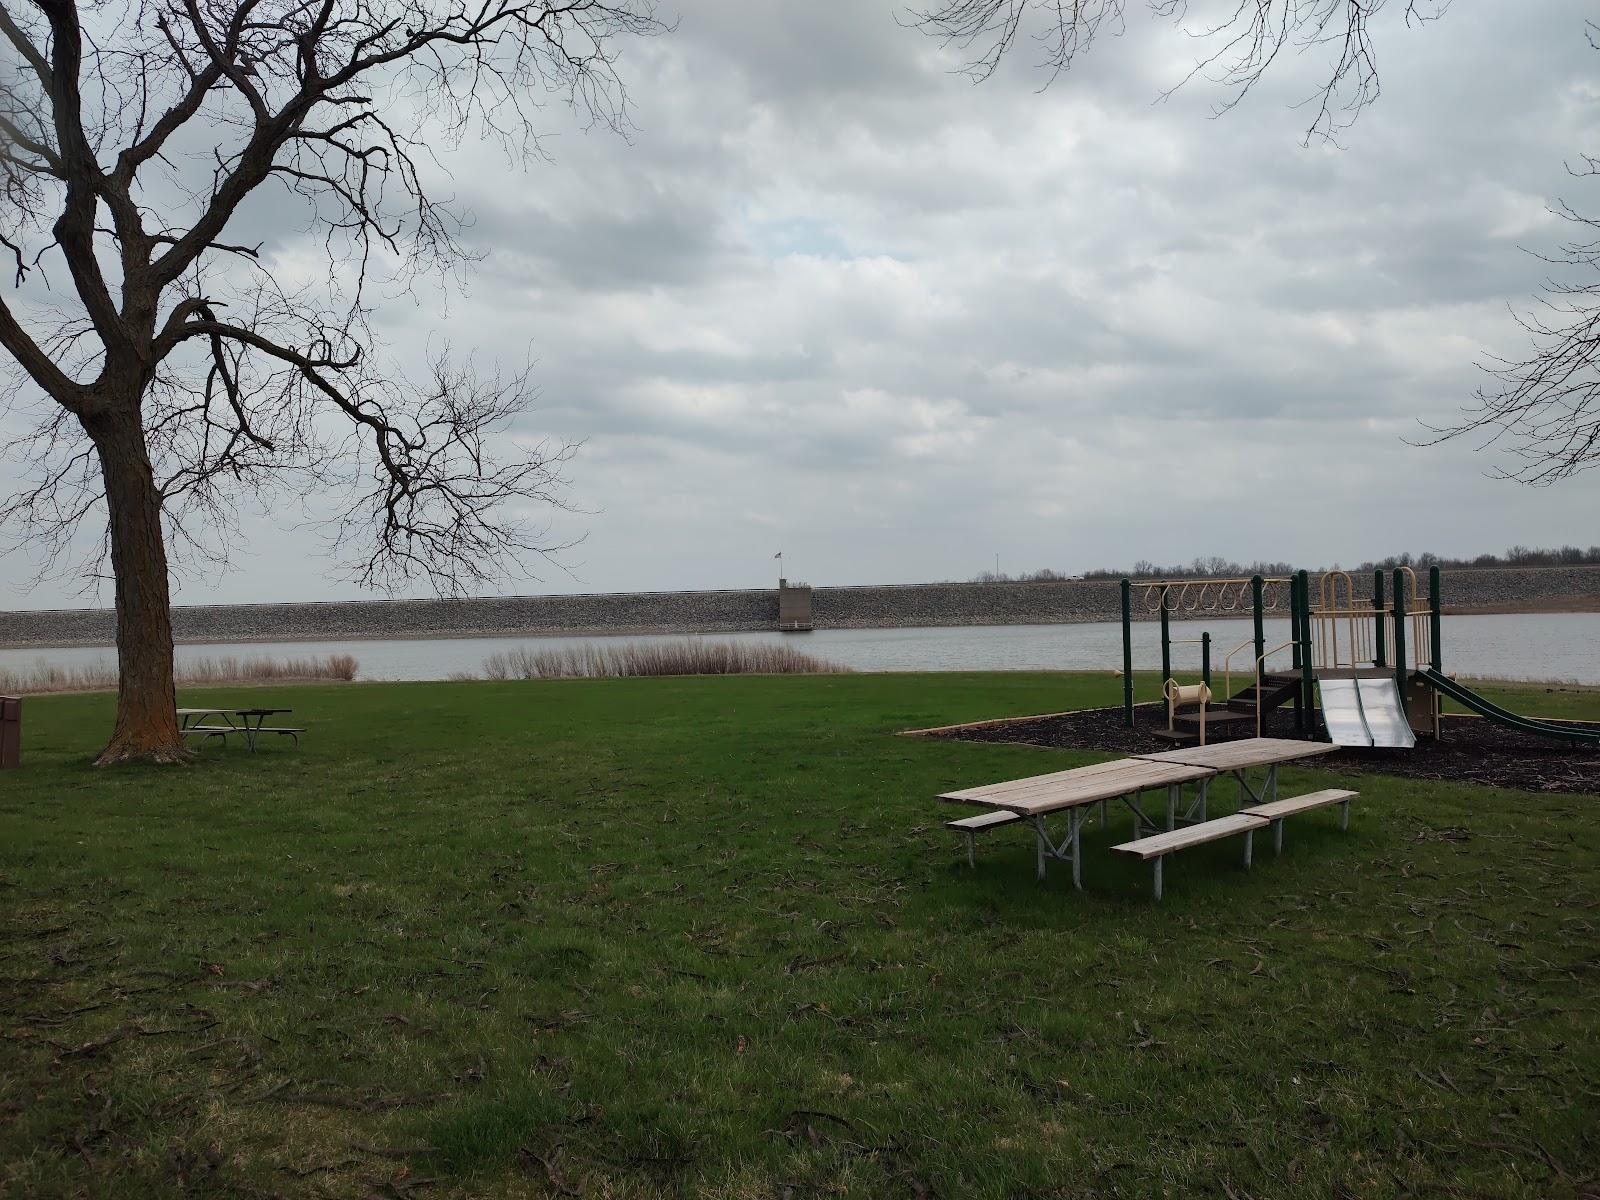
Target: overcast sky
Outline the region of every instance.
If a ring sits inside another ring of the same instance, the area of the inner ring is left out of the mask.
[[[1026,45],[981,87],[951,70],[960,60],[899,23],[892,1],[681,0],[676,31],[626,51],[637,129],[629,142],[548,111],[550,161],[524,172],[484,146],[449,156],[458,203],[475,214],[469,240],[488,255],[457,292],[386,301],[380,331],[401,348],[445,341],[512,366],[534,357],[542,398],[519,432],[585,441],[571,469],[571,498],[586,514],[557,522],[556,537],[587,535],[583,545],[504,590],[569,592],[770,586],[781,549],[790,575],[819,585],[966,578],[986,569],[1084,568],[1215,554],[1319,564],[1428,549],[1453,555],[1530,544],[1600,543],[1600,471],[1543,491],[1492,480],[1474,442],[1416,449],[1417,418],[1447,423],[1470,398],[1484,352],[1525,348],[1507,306],[1526,306],[1544,271],[1522,248],[1553,250],[1564,230],[1545,210],[1558,196],[1600,211],[1600,185],[1570,179],[1563,162],[1600,146],[1600,56],[1583,42],[1584,3],[1460,1],[1436,24],[1406,29],[1397,4],[1377,32],[1384,94],[1337,146],[1301,143],[1321,57],[1289,60],[1236,111],[1211,119],[1221,93],[1201,82],[1156,103],[1189,67],[1194,47],[1178,30],[1141,14],[1046,91]],[[232,573],[180,579],[178,603],[357,596],[326,577],[316,537],[284,521],[249,515]],[[22,589],[29,563],[10,557],[0,607],[29,608],[92,602],[70,578]],[[274,233],[273,254],[304,254],[290,234]],[[0,464],[0,491],[19,474]]]

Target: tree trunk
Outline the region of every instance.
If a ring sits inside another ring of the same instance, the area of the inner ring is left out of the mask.
[[[119,660],[118,709],[112,738],[95,762],[98,766],[133,761],[180,762],[191,757],[179,730],[176,714],[169,581],[161,518],[161,500],[154,478],[138,404],[135,400],[84,420],[84,427],[96,446],[101,465],[109,519],[109,539],[115,583],[116,636]]]

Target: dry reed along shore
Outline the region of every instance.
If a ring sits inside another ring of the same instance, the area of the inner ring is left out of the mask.
[[[176,683],[181,686],[332,681],[348,682],[355,678],[359,662],[349,654],[336,654],[323,657],[281,659],[230,656],[204,657],[177,664]],[[104,662],[67,668],[42,661],[31,667],[14,670],[0,668],[0,693],[13,695],[114,690],[118,684],[115,664]]]
[[[686,639],[667,643],[600,645],[584,642],[569,647],[538,649],[522,646],[487,657],[480,672],[457,672],[451,680],[508,680],[746,674],[814,674],[843,672],[848,669],[785,645],[754,645]],[[180,686],[350,681],[357,677],[358,661],[349,654],[336,654],[323,657],[282,659],[226,656],[199,658],[178,664],[176,682]],[[42,661],[31,667],[14,670],[0,669],[0,694],[32,694],[113,690],[117,684],[116,665],[106,662],[80,666],[61,666]]]
[[[747,644],[686,639],[667,643],[599,645],[585,642],[571,647],[538,649],[523,646],[489,656],[484,662],[481,674],[457,673],[452,679],[486,678],[492,680],[746,674],[815,674],[844,672],[845,668],[786,645]]]

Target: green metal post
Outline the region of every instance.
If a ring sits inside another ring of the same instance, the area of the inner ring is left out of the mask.
[[[1292,669],[1297,676],[1300,671],[1300,622],[1301,600],[1298,575],[1292,573],[1289,581],[1290,597],[1290,605]],[[1293,704],[1294,723],[1297,734],[1305,734],[1304,686],[1295,689]]]
[[[1211,635],[1207,632],[1203,632],[1201,640],[1202,650],[1202,681],[1209,689],[1211,682]]]
[[[1258,664],[1265,653],[1264,611],[1264,582],[1261,575],[1256,574],[1251,579],[1253,610],[1255,649],[1255,657]]]
[[[1406,602],[1403,573],[1397,569],[1393,575],[1394,666],[1398,689],[1403,703],[1407,688],[1406,609]]]
[[[1375,611],[1375,656],[1374,665],[1380,669],[1386,666],[1387,653],[1386,642],[1387,632],[1384,619],[1385,600],[1384,596],[1385,582],[1383,570],[1379,568],[1374,571],[1373,607]]]
[[[1131,581],[1123,578],[1121,586],[1123,672],[1123,696],[1125,725],[1131,729],[1134,725],[1134,708],[1133,693],[1131,615]]]
[[[1165,688],[1166,681],[1172,677],[1171,660],[1170,622],[1168,604],[1168,589],[1163,585],[1160,595],[1160,631],[1161,643],[1162,687]]]
[[[1300,656],[1300,611],[1301,601],[1298,574],[1291,574],[1290,580],[1291,618],[1291,662],[1293,668],[1297,673],[1301,665]]]
[[[1315,730],[1314,706],[1316,694],[1312,637],[1312,620],[1309,593],[1309,573],[1303,569],[1299,574],[1301,601],[1301,651],[1303,708],[1305,715],[1305,732],[1309,734]]]
[[[1429,586],[1431,611],[1430,618],[1431,665],[1434,670],[1442,672],[1441,631],[1441,610],[1442,590],[1441,571],[1439,566],[1435,565],[1430,568]]]

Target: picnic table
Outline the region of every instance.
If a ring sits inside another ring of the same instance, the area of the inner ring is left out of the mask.
[[[1333,744],[1289,739],[1252,738],[1216,743],[1204,747],[1183,748],[1135,757],[1142,761],[1210,768],[1215,774],[1199,781],[1198,797],[1184,817],[1191,820],[1197,811],[1199,821],[1205,821],[1209,788],[1213,779],[1225,773],[1231,775],[1238,784],[1241,809],[1253,804],[1268,804],[1278,800],[1278,766],[1283,763],[1318,756],[1336,751],[1339,747]],[[1266,773],[1259,793],[1252,787],[1246,776],[1246,771],[1265,766]]]
[[[1048,858],[1071,863],[1074,887],[1081,887],[1081,828],[1090,807],[1118,798],[1132,811],[1138,829],[1156,826],[1144,813],[1140,797],[1147,791],[1165,789],[1168,795],[1168,828],[1172,827],[1184,783],[1208,779],[1217,774],[1213,768],[1173,762],[1154,762],[1131,758],[945,793],[938,798],[947,802],[973,804],[1011,812],[1032,823],[1038,846],[1038,877],[1043,880]],[[1065,811],[1069,820],[1066,835],[1059,843],[1050,836],[1045,823],[1045,816]]]
[[[250,751],[255,752],[257,739],[263,733],[291,737],[297,747],[299,734],[304,728],[294,727],[265,726],[267,718],[292,713],[293,709],[256,707],[240,708],[185,708],[176,709],[180,722],[180,731],[183,736],[221,737],[225,744],[228,734],[238,734],[243,736]]]
[[[1223,774],[1232,774],[1240,788],[1241,806],[1276,802],[1279,764],[1329,753],[1339,748],[1331,744],[1282,739],[1256,738],[1132,757],[1041,775],[942,793],[941,801],[977,805],[1014,814],[1034,826],[1038,849],[1038,878],[1043,879],[1049,858],[1071,863],[1074,887],[1081,887],[1081,829],[1090,806],[1107,802],[1120,799],[1134,815],[1137,837],[1158,830],[1156,822],[1145,814],[1142,797],[1145,792],[1163,789],[1167,791],[1166,830],[1205,821],[1210,783]],[[1069,823],[1065,838],[1057,843],[1046,829],[1045,816],[1065,812]],[[1198,783],[1196,798],[1180,816],[1183,786]],[[1267,775],[1258,793],[1244,772],[1265,766]]]

